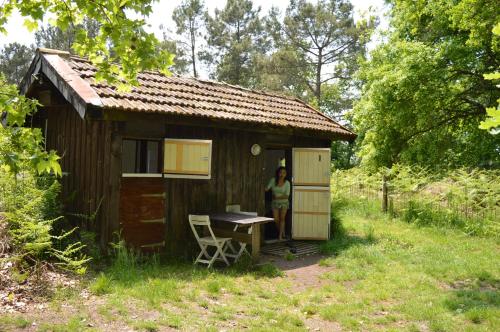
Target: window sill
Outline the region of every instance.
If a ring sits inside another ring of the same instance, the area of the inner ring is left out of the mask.
[[[122,177],[136,177],[155,178],[162,178],[163,176],[163,174],[159,173],[122,173]]]

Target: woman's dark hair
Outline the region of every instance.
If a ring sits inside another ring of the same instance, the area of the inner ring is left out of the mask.
[[[281,170],[285,170],[286,172],[286,167],[282,166],[281,166],[277,168],[275,175],[275,183],[277,186],[279,179],[279,174]],[[286,176],[285,179],[286,181]]]

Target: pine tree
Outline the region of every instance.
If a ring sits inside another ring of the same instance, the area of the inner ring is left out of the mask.
[[[274,15],[274,24],[277,28],[274,34],[275,43],[282,52],[298,52],[293,56],[289,56],[290,62],[284,61],[283,66],[297,67],[303,72],[300,76],[304,83],[316,99],[318,104],[322,105],[322,86],[330,82],[350,81],[357,67],[358,57],[365,54],[365,46],[368,41],[375,22],[372,18],[355,22],[353,18],[353,6],[349,1],[341,0],[320,0],[315,4],[302,0],[291,2],[286,12],[283,24],[279,22],[279,16]]]
[[[206,15],[207,25],[209,51],[203,52],[203,58],[205,62],[215,64],[215,71],[210,75],[220,81],[224,81],[233,84],[251,87],[255,85],[255,81],[254,64],[256,55],[265,53],[269,45],[264,33],[263,25],[259,17],[260,7],[254,9],[252,1],[248,0],[228,0],[223,10],[215,9],[215,16]]]
[[[34,55],[34,47],[20,44],[20,43],[15,42],[6,45],[0,51],[0,73],[3,73],[8,83],[13,84],[21,83],[20,82],[29,68],[32,59]]]
[[[181,35],[185,35],[189,40],[190,55],[193,73],[193,77],[198,77],[197,66],[196,68],[197,50],[197,38],[201,35],[200,31],[203,24],[204,12],[204,4],[202,0],[184,0],[174,11],[172,17],[176,24],[177,28],[177,33]],[[178,52],[180,47],[175,47]]]

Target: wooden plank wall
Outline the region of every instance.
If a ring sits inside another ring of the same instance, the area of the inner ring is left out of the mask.
[[[264,153],[258,156],[252,156],[250,152],[251,145],[258,143],[264,148],[269,144],[273,145],[277,144],[285,148],[298,147],[322,147],[329,146],[330,142],[313,138],[276,135],[269,136],[262,133],[204,126],[181,126],[173,124],[164,124],[160,121],[146,121],[128,121],[122,133],[123,137],[138,138],[163,138],[208,139],[212,140],[212,179],[156,179],[164,182],[166,197],[166,251],[175,255],[182,255],[189,256],[196,250],[196,244],[189,228],[188,219],[188,214],[207,214],[224,211],[227,204],[240,204],[243,211],[256,211],[260,214],[265,214],[264,188],[268,179],[264,179],[264,170],[265,164]]]
[[[56,150],[61,157],[61,166],[64,174],[61,180],[62,186],[62,197],[66,213],[73,222],[84,229],[96,231],[99,235],[100,243],[104,247],[111,238],[113,228],[109,221],[118,216],[114,211],[119,205],[115,202],[116,207],[112,208],[113,198],[117,202],[118,192],[116,194],[117,176],[112,176],[112,165],[116,164],[112,152],[112,141],[113,123],[109,121],[100,121],[81,118],[72,106],[67,104],[63,106],[49,107],[45,110],[48,122],[46,142],[48,150]],[[97,213],[96,219],[92,221],[85,218],[73,216],[77,214],[91,215]]]
[[[213,140],[212,151],[212,176],[211,180],[189,179],[165,179],[167,199],[166,204],[166,241],[167,251],[174,253],[184,253],[189,256],[195,244],[188,223],[188,214],[206,214],[224,211],[227,204],[240,204],[242,210],[264,212],[264,203],[263,199],[264,182],[261,175],[264,165],[263,155],[253,157],[250,152],[251,145],[255,143],[263,144],[262,138],[247,132],[241,132],[221,129],[192,127],[182,127],[169,125],[166,129],[166,137],[209,139]]]
[[[193,179],[156,179],[163,182],[167,196],[165,201],[166,221],[165,228],[166,251],[172,255],[191,256],[196,249],[196,244],[190,230],[187,217],[191,213],[207,214],[224,211],[227,204],[239,204],[244,211],[256,211],[260,214],[265,213],[264,188],[267,179],[263,178],[265,164],[263,152],[260,156],[251,156],[250,147],[256,143],[263,147],[270,146],[288,149],[292,147],[326,147],[330,145],[330,140],[294,136],[277,133],[266,134],[264,130],[257,132],[202,125],[178,125],[159,116],[143,115],[112,120],[81,119],[77,112],[68,105],[47,108],[48,124],[47,149],[57,149],[61,158],[62,171],[69,174],[62,178],[64,204],[67,212],[90,215],[100,207],[94,224],[78,219],[84,228],[98,232],[100,244],[104,248],[112,239],[114,233],[120,230],[120,219],[119,215],[121,171],[121,147],[123,138],[161,139],[166,138],[211,139],[213,143],[212,150],[212,176],[211,180]]]

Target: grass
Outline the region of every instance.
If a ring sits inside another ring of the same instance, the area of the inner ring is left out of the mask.
[[[246,329],[258,331],[306,331],[312,321],[321,321],[323,326],[340,326],[343,330],[444,331],[500,331],[500,259],[499,244],[495,239],[466,236],[460,231],[409,224],[380,215],[376,206],[340,206],[334,204],[337,219],[342,221],[342,227],[336,227],[336,237],[321,247],[327,256],[319,262],[324,270],[317,285],[310,287],[299,287],[271,264],[255,268],[243,263],[231,268],[211,271],[182,262],[163,262],[157,258],[143,262],[123,255],[114,264],[92,278],[85,286],[93,296],[90,300],[81,302],[79,292],[65,292],[52,300],[49,313],[0,316],[0,330],[23,329],[35,322],[40,330],[113,330],[134,329],[140,331],[158,331],[170,328],[185,330],[209,331]],[[56,323],[52,321],[55,316],[60,317]]]

